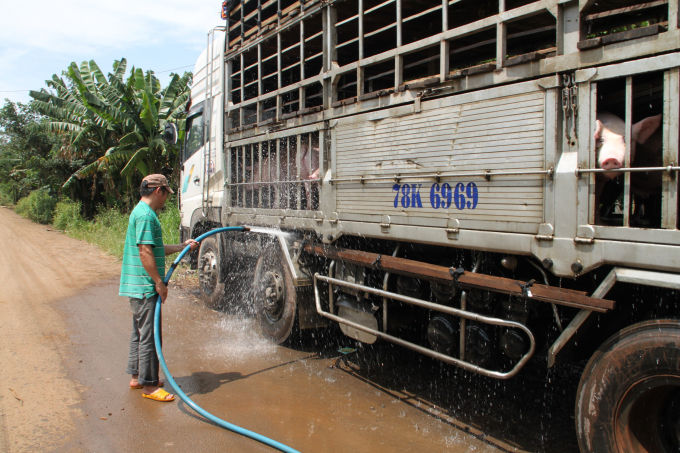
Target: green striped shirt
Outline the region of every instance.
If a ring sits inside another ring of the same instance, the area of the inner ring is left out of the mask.
[[[152,245],[159,276],[164,277],[165,271],[165,256],[161,225],[155,212],[144,202],[140,201],[130,214],[124,249],[119,292],[120,296],[139,298],[144,298],[156,294],[154,282],[145,270],[141,262],[138,245],[143,244]]]

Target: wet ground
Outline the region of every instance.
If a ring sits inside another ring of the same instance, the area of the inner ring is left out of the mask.
[[[304,452],[352,452],[399,451],[496,452],[516,451],[575,452],[570,414],[571,403],[565,404],[562,388],[525,378],[508,384],[474,377],[388,345],[360,349],[345,356],[337,352],[340,347],[357,346],[339,335],[316,332],[295,348],[275,346],[258,335],[255,320],[205,309],[191,291],[175,288],[163,311],[164,349],[169,366],[181,388],[203,408],[230,422],[262,434]],[[58,303],[66,318],[75,352],[69,366],[69,373],[84,388],[100,393],[100,385],[110,393],[101,398],[86,398],[81,406],[89,429],[80,431],[62,450],[124,451],[141,442],[145,451],[221,451],[228,444],[231,451],[272,451],[266,446],[211,425],[180,402],[166,405],[143,400],[137,392],[125,389],[126,379],[122,371],[125,360],[128,322],[125,301],[111,296],[115,291],[115,281]],[[562,416],[552,414],[563,409]]]
[[[202,407],[218,416],[304,452],[510,452],[519,451],[561,453],[577,451],[572,418],[574,377],[569,374],[554,373],[502,382],[472,376],[388,344],[362,347],[334,332],[312,332],[295,348],[275,346],[260,337],[253,319],[207,309],[200,304],[190,285],[171,286],[171,294],[163,309],[164,351],[169,366],[181,388]],[[26,324],[33,321],[39,327],[19,342],[0,332],[10,350],[0,372],[0,451],[116,452],[125,451],[164,452],[204,451],[269,452],[271,448],[216,426],[197,415],[182,402],[158,403],[141,398],[140,391],[127,389],[129,377],[124,374],[130,319],[126,300],[117,296],[117,276],[107,275],[67,292],[58,292],[59,281],[53,281],[53,291],[43,288],[44,296],[23,300],[17,291],[13,300],[0,299],[0,304],[23,303],[31,309],[20,315]],[[64,242],[74,256],[82,252],[81,263],[93,252],[85,244]],[[10,274],[21,275],[6,261],[2,271],[7,284]],[[12,323],[7,310],[0,311],[0,324],[3,328]],[[347,356],[338,352],[341,347],[357,348]]]

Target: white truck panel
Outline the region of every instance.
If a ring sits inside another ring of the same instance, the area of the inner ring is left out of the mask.
[[[369,114],[339,120],[334,130],[336,147],[335,176],[337,180],[337,211],[340,217],[348,220],[355,214],[370,216],[377,222],[380,215],[390,215],[393,223],[403,223],[407,217],[410,225],[432,225],[433,219],[457,218],[465,226],[464,220],[492,221],[497,229],[500,222],[509,223],[503,231],[516,231],[515,223],[532,224],[532,232],[543,219],[544,179],[543,175],[498,176],[489,181],[479,176],[442,177],[439,184],[447,183],[453,188],[462,181],[466,189],[472,181],[478,190],[478,204],[471,210],[472,205],[456,206],[454,202],[446,209],[433,207],[430,198],[431,178],[418,178],[420,174],[461,172],[465,173],[512,170],[543,170],[545,166],[545,93],[529,83],[521,93],[468,101],[469,96],[447,98],[449,105],[441,106],[441,100],[422,102],[422,111],[399,116],[388,116],[372,121]],[[403,203],[394,183],[419,184],[419,200]],[[363,182],[342,180],[349,178],[364,178]],[[394,177],[394,181],[376,178]]]

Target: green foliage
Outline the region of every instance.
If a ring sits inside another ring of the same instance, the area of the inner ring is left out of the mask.
[[[69,225],[65,231],[70,236],[96,245],[104,251],[120,258],[122,258],[128,215],[120,212],[113,208],[105,208],[98,213],[93,220],[87,221],[78,221]]]
[[[52,220],[55,207],[57,202],[56,199],[49,195],[48,190],[40,189],[30,193],[28,197],[23,198],[16,204],[16,212],[21,215],[35,222],[45,224],[49,224]]]
[[[190,95],[191,73],[173,74],[169,83],[164,89],[153,72],[132,68],[128,74],[126,59],[113,63],[113,71],[105,76],[94,61],[72,64],[60,76],[54,75],[47,82],[47,89],[31,92],[32,102],[28,105],[6,101],[0,112],[0,205],[16,205],[17,212],[35,221],[49,223],[73,236],[96,244],[107,251],[121,258],[129,214],[121,213],[131,209],[138,200],[138,188],[142,177],[149,173],[163,173],[171,177],[177,171],[178,145],[164,143],[162,135],[168,121],[177,124],[180,141],[184,134],[186,107]],[[160,217],[166,243],[177,243],[179,239],[179,212],[174,198],[167,202],[165,210]]]
[[[82,228],[85,222],[81,214],[81,202],[69,200],[69,199],[60,201],[56,204],[54,212],[53,225],[55,228],[66,232]]]
[[[0,199],[3,204],[12,205],[36,189],[45,188],[52,194],[57,194],[64,180],[77,168],[75,163],[61,157],[56,152],[58,141],[56,135],[47,131],[45,127],[46,121],[40,116],[32,105],[27,105],[6,101],[0,110]]]
[[[3,189],[1,184],[0,186],[0,206],[12,206],[15,204],[14,202],[14,198],[11,194],[7,194]]]
[[[97,245],[103,250],[121,259],[122,258],[129,217],[129,213],[123,213],[114,208],[102,208],[92,221],[85,221],[80,214],[80,203],[67,200],[59,203],[56,208],[53,225],[58,229],[63,230],[70,236]],[[159,217],[163,232],[163,239],[165,244],[175,244],[179,242],[179,209],[173,199],[168,199],[165,208]],[[172,261],[172,256],[166,260],[166,268]]]
[[[164,90],[152,71],[145,72],[139,68],[132,68],[129,77],[125,79],[127,64],[125,58],[114,62],[113,72],[105,76],[94,61],[84,62],[79,66],[74,62],[59,78],[56,74],[46,83],[51,90],[31,91],[36,109],[51,120],[49,124],[50,130],[62,136],[61,153],[81,162],[79,167],[64,183],[65,188],[87,192],[87,187],[78,186],[78,180],[91,180],[97,193],[112,194],[109,198],[101,197],[98,201],[111,206],[126,200],[128,208],[135,202],[138,183],[148,173],[172,173],[178,158],[178,145],[164,143],[162,134],[167,122],[175,122],[181,129],[190,92],[191,73],[182,75],[172,74],[168,85]],[[77,198],[86,201],[81,192]]]
[[[640,22],[615,26],[609,29],[602,30],[594,33],[590,33],[586,35],[586,38],[589,39],[627,31],[632,30],[638,28],[642,28],[650,26],[650,20],[646,20]]]
[[[166,202],[164,210],[161,213],[159,217],[162,227],[164,242],[168,244],[175,244],[179,243],[179,236],[180,214],[176,195],[172,195]]]

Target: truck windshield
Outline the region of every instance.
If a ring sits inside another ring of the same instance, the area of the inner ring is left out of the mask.
[[[187,133],[186,144],[184,150],[183,161],[185,161],[191,156],[203,145],[204,139],[204,123],[202,113],[191,117],[187,121]]]

